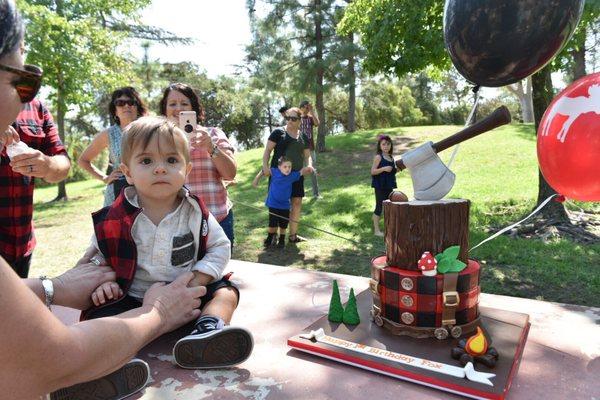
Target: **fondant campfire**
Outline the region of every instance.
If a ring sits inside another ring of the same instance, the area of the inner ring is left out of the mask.
[[[452,358],[459,360],[463,366],[470,362],[479,362],[492,369],[496,365],[499,355],[497,351],[494,347],[490,347],[487,339],[480,327],[477,327],[477,333],[467,339],[462,339],[458,342],[458,346],[453,348],[451,352]]]

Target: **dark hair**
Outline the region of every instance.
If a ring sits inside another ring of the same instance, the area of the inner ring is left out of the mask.
[[[286,106],[282,106],[279,110],[278,112],[280,113],[284,113],[288,111],[287,110],[290,108]]]
[[[160,101],[159,106],[159,111],[161,115],[166,116],[167,100],[169,93],[174,90],[178,91],[189,99],[192,109],[195,113],[196,111],[197,123],[203,123],[205,119],[205,113],[198,96],[192,88],[188,85],[181,83],[172,83],[164,90],[163,95]]]
[[[383,140],[388,141],[391,145],[390,150],[390,154],[393,154],[393,142],[390,136],[382,134],[378,135],[377,149],[376,153],[381,155],[382,154],[381,143]]]
[[[12,0],[0,0],[0,58],[1,58],[17,50],[23,40],[24,30],[24,26],[21,17]]]
[[[310,104],[310,101],[308,100],[304,100],[300,103],[299,108],[300,108],[304,107],[309,104]]]
[[[292,160],[285,156],[280,156],[278,160],[277,165],[280,166],[285,162],[292,162],[290,161]]]
[[[116,109],[115,100],[122,96],[126,96],[133,100],[135,100],[136,104],[138,117],[145,116],[148,111],[147,107],[141,98],[139,94],[135,88],[131,87],[124,87],[117,89],[111,94],[111,98],[109,106],[109,111],[111,123],[116,124],[120,124],[119,118],[116,115]]]

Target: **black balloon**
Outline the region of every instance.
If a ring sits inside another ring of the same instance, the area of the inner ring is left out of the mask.
[[[514,83],[534,73],[551,61],[572,35],[580,19],[585,0],[446,0],[444,16],[444,40],[452,61],[459,72],[469,81],[481,86],[496,87]]]

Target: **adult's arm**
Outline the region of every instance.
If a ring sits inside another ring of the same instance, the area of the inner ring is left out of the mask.
[[[60,388],[98,378],[124,365],[143,346],[157,337],[199,316],[199,299],[207,290],[203,287],[186,287],[193,275],[190,271],[168,285],[155,284],[147,292],[142,306],[117,316],[86,321],[67,327],[52,315],[10,268],[6,262],[0,258],[0,318],[2,322],[0,329],[0,387],[5,398],[35,398]]]
[[[196,149],[205,149],[210,154],[214,155],[210,158],[221,177],[224,181],[230,181],[234,180],[237,173],[237,164],[233,152],[233,148],[226,136],[224,132],[217,128],[208,128],[198,127],[196,131],[196,137],[192,138],[190,143],[192,144],[193,151]],[[215,147],[219,150],[215,153]]]
[[[310,115],[313,121],[313,126],[318,126],[320,123],[319,119],[315,110],[314,114],[312,110]]]
[[[305,148],[303,151],[304,161],[305,159],[306,165],[307,167],[311,167],[312,169],[312,158],[311,153],[309,148]]]
[[[120,171],[116,167],[110,175],[106,175],[91,162],[105,149],[109,146],[108,130],[104,130],[95,135],[88,147],[83,151],[78,160],[78,165],[86,171],[93,177],[104,182],[105,184],[109,184],[119,176],[121,175]]]
[[[60,154],[49,156],[36,149],[31,148],[26,151],[16,156],[11,159],[10,165],[14,171],[26,176],[41,178],[50,183],[55,183],[63,180],[67,177],[71,165],[70,160],[66,155]]]
[[[91,294],[94,289],[104,283],[115,280],[116,275],[113,269],[106,265],[97,265],[90,262],[90,258],[98,252],[95,248],[90,246],[84,255],[77,263],[75,267],[68,270],[60,276],[51,279],[54,287],[54,299],[53,304],[84,310],[92,306],[91,298]],[[26,286],[30,288],[39,299],[45,301],[45,296],[41,280],[37,278],[22,279]]]
[[[270,140],[268,140],[264,151],[262,161],[262,165],[263,175],[266,176],[271,176],[271,172],[269,166],[269,160],[271,153],[275,147],[277,143]]]

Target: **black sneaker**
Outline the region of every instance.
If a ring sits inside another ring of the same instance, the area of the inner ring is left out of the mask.
[[[143,389],[147,385],[150,374],[150,370],[148,364],[142,360],[138,359],[133,359],[116,371],[104,377],[91,381],[82,383],[66,388],[60,389],[50,394],[50,400],[118,400],[123,399],[132,395]]]
[[[268,234],[267,238],[263,241],[264,248],[267,249],[272,246],[276,243],[276,236],[273,234]]]
[[[176,362],[181,368],[194,369],[225,368],[234,366],[243,362],[250,356],[253,348],[253,339],[251,333],[244,328],[227,326],[219,327],[216,318],[203,318],[197,323],[197,328],[189,335],[179,340],[173,348],[173,355]]]
[[[280,235],[279,238],[277,245],[277,246],[279,249],[283,249],[285,246],[285,235]]]

